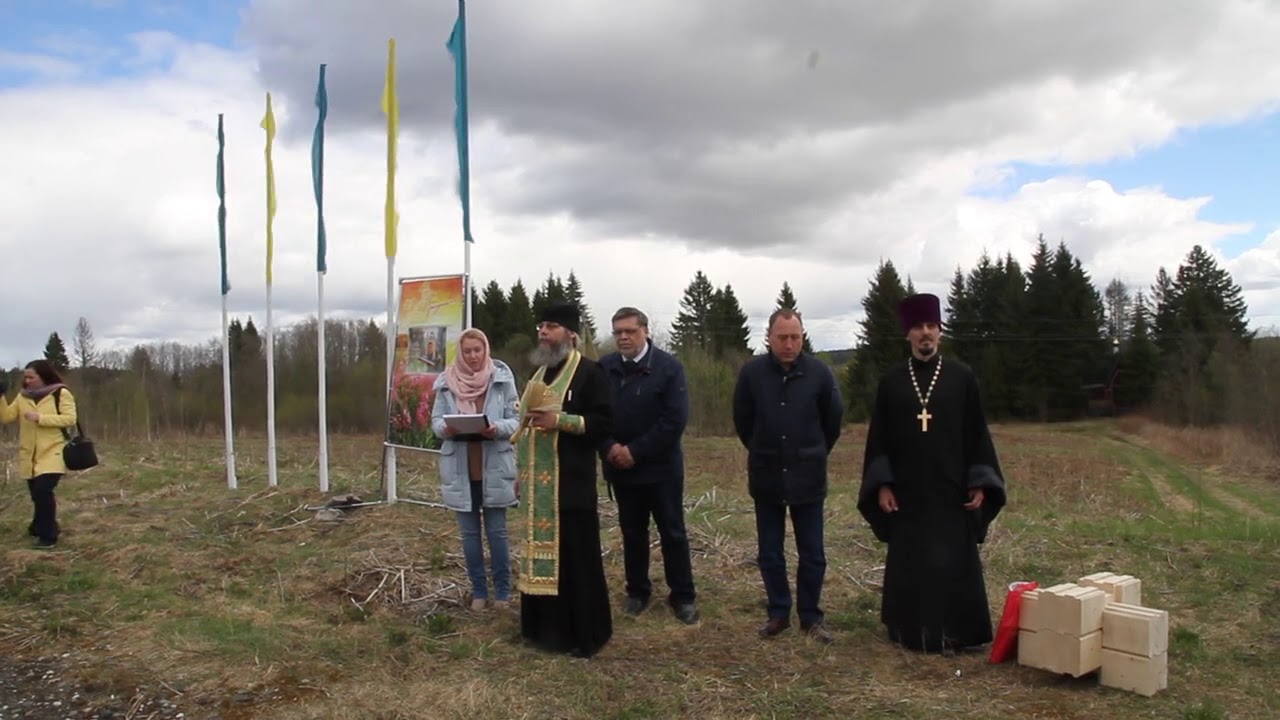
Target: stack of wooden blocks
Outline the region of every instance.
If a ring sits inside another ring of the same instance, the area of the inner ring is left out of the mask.
[[[1100,684],[1150,696],[1167,687],[1168,615],[1166,611],[1143,607],[1141,603],[1141,584],[1138,578],[1101,571],[1084,577],[1076,583],[1066,583],[1022,593],[1019,623],[1018,664],[1077,677],[1100,670]]]

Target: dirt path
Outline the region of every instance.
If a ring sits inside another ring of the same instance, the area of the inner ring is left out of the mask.
[[[1229,519],[1234,516],[1259,520],[1274,520],[1275,515],[1222,488],[1221,484],[1233,481],[1213,472],[1185,466],[1170,459],[1160,451],[1126,437],[1112,436],[1112,440],[1128,449],[1134,457],[1137,472],[1148,481],[1168,507],[1178,513],[1210,512],[1225,516]],[[1190,492],[1176,485],[1190,486]]]

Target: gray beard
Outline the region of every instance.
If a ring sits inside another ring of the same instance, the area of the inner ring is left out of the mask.
[[[529,360],[535,367],[539,367],[543,366],[552,367],[556,366],[563,362],[568,357],[570,350],[568,342],[560,344],[555,344],[548,346],[539,345],[529,354]]]

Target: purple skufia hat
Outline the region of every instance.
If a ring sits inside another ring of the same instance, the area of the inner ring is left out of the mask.
[[[930,322],[941,325],[941,312],[939,299],[936,295],[925,293],[910,296],[901,301],[898,308],[900,323],[904,334],[916,325]]]

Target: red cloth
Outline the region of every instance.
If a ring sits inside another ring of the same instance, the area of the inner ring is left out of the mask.
[[[1038,589],[1038,582],[1034,581],[1010,583],[1003,612],[992,646],[989,662],[993,664],[1001,663],[1016,655],[1022,594],[1028,590]]]

